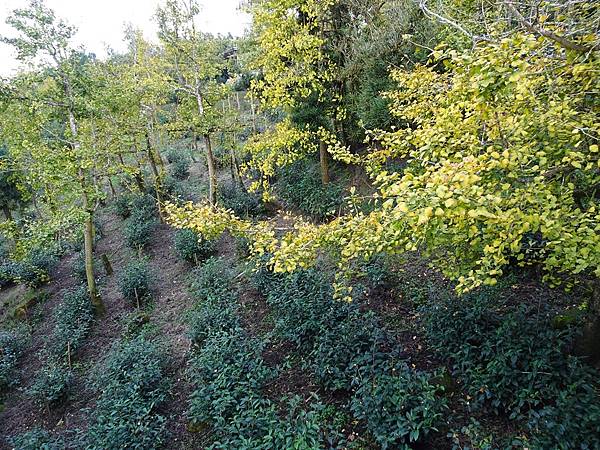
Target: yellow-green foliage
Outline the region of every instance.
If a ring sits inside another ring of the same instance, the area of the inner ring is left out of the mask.
[[[264,201],[268,201],[272,198],[269,180],[274,175],[277,168],[286,166],[317,150],[317,144],[312,140],[309,131],[301,130],[293,125],[290,120],[286,119],[276,125],[273,129],[252,138],[245,147],[251,158],[243,168],[244,172],[254,169],[260,173],[260,180],[253,182],[250,187],[252,193],[262,189]]]
[[[582,274],[600,275],[600,220],[598,200],[594,193],[600,182],[598,100],[594,96],[600,89],[598,53],[573,54],[544,39],[526,35],[516,35],[497,43],[488,43],[464,52],[437,52],[437,65],[392,72],[399,89],[389,94],[393,113],[407,123],[405,127],[389,133],[374,133],[384,148],[361,159],[379,188],[377,208],[369,214],[355,213],[319,226],[300,222],[294,231],[275,241],[273,231],[265,240],[249,222],[235,228],[262,238],[253,247],[254,253],[267,252],[272,254],[272,266],[277,271],[290,271],[313,264],[320,253],[327,252],[339,263],[341,277],[347,272],[353,260],[381,252],[395,253],[419,250],[430,257],[450,277],[457,280],[459,290],[468,290],[483,284],[495,284],[509,263],[541,264],[550,283],[573,282]],[[204,209],[203,226],[218,219],[221,230],[232,227],[223,215]],[[330,152],[340,159],[358,162],[359,158],[331,140]],[[389,173],[383,170],[383,163],[391,159],[408,161],[404,171]]]
[[[294,105],[298,98],[306,98],[314,92],[324,95],[326,83],[332,79],[334,65],[326,56],[323,51],[325,39],[321,34],[319,17],[333,4],[333,0],[269,0],[256,3],[252,10],[254,27],[260,51],[253,65],[264,73],[264,78],[253,83],[253,87],[259,94],[263,105],[269,108],[278,107],[288,107]]]

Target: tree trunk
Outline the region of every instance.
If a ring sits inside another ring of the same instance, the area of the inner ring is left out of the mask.
[[[254,101],[253,95],[254,94],[250,93],[250,101],[251,111],[252,125],[253,133],[255,134],[257,133],[256,116]]]
[[[160,221],[164,222],[162,207],[161,192],[161,184],[160,175],[156,163],[152,149],[150,137],[148,132],[146,132],[147,154],[148,160],[149,160],[154,177],[154,184],[156,196],[156,200]]]
[[[320,141],[319,144],[320,161],[321,175],[322,184],[326,185],[330,182],[329,173],[329,166],[327,150],[327,146],[324,141]]]
[[[216,172],[216,167],[210,137],[210,135],[207,131],[204,135],[206,150],[206,155],[209,180],[209,201],[212,205],[216,205],[216,191],[217,187]],[[204,109],[204,101],[199,86],[196,88],[196,97],[199,116],[204,117],[205,110]]]
[[[216,191],[217,187],[216,172],[216,168],[210,137],[208,133],[204,135],[206,147],[206,152],[207,162],[209,181],[209,201],[212,205],[216,205]]]
[[[105,310],[104,306],[98,292],[95,280],[93,256],[93,209],[88,197],[86,181],[86,174],[83,168],[79,167],[78,171],[78,175],[82,191],[83,208],[86,214],[84,229],[84,250],[86,277],[90,299],[96,313],[102,315]],[[69,120],[70,128],[74,142],[73,146],[77,151],[80,147],[78,140],[78,133],[76,120],[72,109],[69,109]],[[70,90],[69,85],[66,89]]]
[[[196,142],[197,138],[195,133],[192,133],[192,140],[190,148],[190,155],[193,163],[196,163],[197,161],[195,158],[195,153],[197,150],[197,146]]]
[[[110,176],[107,177],[109,186],[111,193],[112,198],[114,199],[117,195],[114,185],[113,186],[112,180]]]
[[[241,114],[241,104],[240,100],[239,91],[236,91],[236,98],[237,109]]]
[[[105,270],[105,272],[107,276],[111,276],[113,273],[113,271],[112,266],[108,257],[106,254],[102,254],[101,259],[103,263]]]
[[[7,221],[12,221],[13,219],[10,208],[9,209],[8,205],[3,205],[3,212]]]
[[[99,295],[96,284],[95,279],[93,256],[93,235],[94,231],[93,218],[93,211],[90,205],[83,181],[81,181],[84,189],[82,197],[84,209],[87,215],[86,217],[84,229],[84,249],[86,277],[88,288],[88,292],[90,296],[91,302],[97,314],[102,315],[105,311],[103,303]],[[83,180],[83,171],[80,172],[81,179]]]
[[[232,181],[236,184],[242,186],[242,181],[241,179],[239,165],[235,151],[235,147],[232,147],[230,151],[231,155],[231,171]]]

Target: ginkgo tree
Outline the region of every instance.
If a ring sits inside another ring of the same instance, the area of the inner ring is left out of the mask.
[[[187,1],[179,0],[167,0],[164,5],[159,7],[156,14],[156,19],[159,29],[159,37],[163,45],[164,57],[169,66],[167,73],[169,74],[173,91],[177,94],[181,117],[186,118],[189,124],[187,128],[192,128],[196,134],[204,137],[209,184],[209,202],[216,204],[217,185],[216,166],[211,135],[218,127],[222,113],[216,105],[225,96],[227,89],[222,83],[218,83],[217,79],[224,67],[223,57],[218,52],[217,42],[209,36],[197,29],[196,20],[200,12],[199,4],[194,0]]]
[[[335,131],[344,113],[340,105],[340,92],[335,88],[337,66],[326,50],[326,28],[329,21],[329,8],[336,3],[332,0],[321,1],[307,0],[298,1],[282,0],[257,1],[251,9],[258,48],[250,66],[260,72],[261,76],[252,82],[252,89],[261,102],[261,107],[266,110],[283,110],[287,117],[270,132],[254,136],[245,149],[252,157],[247,166],[260,172],[262,180],[252,187],[262,186],[265,196],[269,196],[268,181],[274,169],[290,163],[302,157],[319,151],[323,185],[329,183],[329,174],[327,148],[323,136]]]
[[[89,109],[86,103],[89,91],[93,85],[89,70],[91,59],[84,53],[73,48],[71,42],[75,29],[59,18],[40,0],[31,0],[27,8],[14,10],[7,22],[17,33],[17,37],[2,37],[3,42],[10,44],[16,49],[18,59],[40,68],[36,72],[14,81],[7,90],[2,130],[12,155],[28,164],[28,177],[45,192],[42,196],[54,216],[69,215],[79,218],[83,225],[86,278],[91,301],[98,312],[102,312],[103,306],[95,281],[93,254],[94,215],[96,203],[100,193],[94,181],[93,171],[102,163],[103,152],[88,145],[82,145],[81,125],[89,115]],[[71,206],[58,208],[59,203]],[[60,223],[64,219],[60,218],[55,219]]]
[[[374,211],[364,214],[360,209],[322,225],[299,221],[293,230],[278,238],[273,228],[264,223],[261,234],[250,224],[228,216],[224,211],[215,213],[213,222],[209,210],[171,207],[172,223],[206,233],[228,229],[254,238],[253,253],[270,255],[270,263],[275,271],[285,272],[312,266],[325,253],[338,263],[340,281],[352,272],[353,262],[381,252],[394,254],[418,251],[457,283],[460,292],[485,284],[495,284],[510,266],[541,266],[549,283],[569,285],[583,279],[600,277],[600,161],[597,99],[587,93],[599,91],[599,54],[567,51],[558,42],[529,34],[517,34],[496,43],[489,43],[464,51],[438,51],[430,64],[392,72],[398,88],[389,94],[392,114],[403,120],[405,126],[391,132],[371,134],[380,144],[381,150],[360,157],[338,143],[329,147],[336,159],[365,166],[378,187]],[[387,172],[385,162],[392,160],[406,161],[403,171]]]

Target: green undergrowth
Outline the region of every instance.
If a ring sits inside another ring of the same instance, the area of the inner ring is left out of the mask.
[[[166,424],[167,420],[160,410],[168,396],[169,382],[166,376],[167,354],[165,347],[142,331],[128,339],[124,339],[113,345],[105,359],[97,367],[92,382],[93,387],[100,395],[93,410],[89,410],[90,426],[82,438],[86,449],[132,448],[141,449],[157,449],[163,446],[167,439]]]
[[[18,361],[23,354],[29,342],[29,334],[25,327],[21,326],[19,327],[12,327],[12,329],[0,330],[0,394],[19,383],[19,378],[17,368]]]
[[[218,199],[220,204],[224,207],[233,211],[236,216],[244,218],[255,217],[263,217],[266,213],[266,209],[261,199],[257,194],[249,192],[242,186],[230,182],[220,186],[218,193]]]
[[[222,449],[272,449],[293,448],[302,449],[319,448],[328,438],[329,425],[333,416],[316,397],[307,405],[298,397],[284,398],[274,401],[265,395],[264,388],[275,380],[279,372],[278,368],[268,366],[262,355],[268,345],[268,340],[252,336],[242,328],[237,301],[237,291],[233,285],[232,275],[222,260],[212,259],[194,273],[190,291],[197,304],[188,314],[189,334],[194,345],[188,375],[195,388],[189,399],[188,417],[191,431],[209,431],[211,443],[209,448]]]
[[[447,402],[443,395],[444,388],[435,381],[440,378],[440,372],[429,373],[413,369],[400,347],[375,314],[364,310],[358,297],[353,303],[340,302],[333,299],[330,274],[326,270],[316,269],[298,272],[288,275],[274,275],[261,268],[253,278],[257,287],[264,295],[275,316],[274,334],[276,338],[294,345],[299,356],[301,366],[312,373],[315,380],[326,392],[342,394],[346,399],[348,411],[366,432],[367,438],[381,448],[404,448],[423,441],[430,435],[439,431],[445,424],[444,414],[447,408]]]
[[[155,199],[150,194],[132,193],[121,193],[115,200],[113,204],[113,209],[121,218],[125,219],[123,232],[127,245],[133,249],[140,251],[146,247],[150,240],[151,234],[158,224],[157,217],[158,212]]]
[[[322,221],[335,216],[343,205],[344,193],[344,187],[340,182],[336,181],[335,170],[333,170],[334,174],[333,181],[326,185],[322,184],[321,177],[318,164],[311,159],[303,159],[281,169],[275,186],[277,195],[287,207],[294,208],[316,220]]]
[[[600,405],[598,373],[581,359],[571,354],[577,331],[576,323],[560,328],[552,327],[554,313],[546,303],[514,305],[508,287],[482,289],[458,299],[451,296],[443,296],[422,307],[426,335],[433,349],[449,362],[453,374],[464,386],[465,393],[470,398],[469,409],[509,418],[525,429],[522,445],[534,449],[558,448],[563,449],[585,449],[600,448]]]
[[[176,231],[174,235],[174,249],[179,258],[191,263],[198,264],[204,261],[215,253],[216,243],[205,239],[192,230],[188,229],[182,229]]]
[[[147,304],[152,300],[153,288],[153,275],[150,269],[148,260],[144,258],[139,258],[131,261],[124,267],[118,278],[118,284],[119,290],[124,299],[134,306],[139,308]]]
[[[42,352],[43,365],[37,372],[32,384],[28,388],[26,392],[40,407],[52,408],[61,404],[67,397],[75,375],[74,368],[76,355],[88,335],[94,320],[94,313],[85,287],[81,286],[65,293],[60,304],[56,308],[53,313],[54,327]]]
[[[210,432],[212,448],[258,448],[273,449],[364,448],[374,445],[384,448],[402,448],[422,441],[442,423],[446,405],[442,388],[433,380],[441,374],[421,372],[410,367],[393,344],[392,338],[373,313],[363,314],[359,304],[334,302],[330,280],[323,271],[307,271],[281,277],[260,269],[253,278],[258,289],[265,293],[274,321],[273,331],[261,337],[252,335],[244,328],[237,301],[238,293],[230,273],[222,260],[212,259],[194,272],[190,290],[196,304],[188,314],[189,335],[194,345],[188,375],[195,387],[189,401],[188,416],[192,431]],[[312,392],[307,399],[290,393],[267,396],[267,389],[294,366],[310,375],[327,396],[341,396],[346,399],[339,405]],[[262,357],[273,344],[285,342],[293,344],[295,356],[273,366]],[[360,437],[351,430],[355,421],[363,430]]]

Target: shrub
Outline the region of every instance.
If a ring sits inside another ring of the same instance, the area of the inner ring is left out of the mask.
[[[239,186],[231,183],[221,185],[218,194],[219,201],[225,208],[233,210],[236,216],[241,217],[257,217],[265,214],[266,210],[260,198],[256,195],[251,193]]]
[[[206,240],[192,230],[188,229],[180,229],[182,230],[177,230],[174,236],[174,246],[177,254],[181,259],[198,264],[210,256],[215,250],[215,245],[213,241]]]
[[[232,286],[233,278],[229,268],[228,268],[223,260],[216,258],[210,258],[201,266],[196,268],[193,272],[189,290],[192,295],[198,303],[209,302],[227,302],[235,300],[234,292]]]
[[[322,330],[316,338],[315,346],[309,356],[316,380],[325,387],[331,390],[347,389],[359,380],[359,373],[364,366],[375,367],[385,363],[392,355],[386,347],[391,345],[391,340],[383,330],[381,326],[372,313],[363,313],[358,310],[354,310],[346,317],[336,322],[331,322],[328,328]]]
[[[345,303],[341,304],[333,300],[331,284],[326,273],[315,269],[300,271],[284,276],[273,276],[259,271],[257,283],[269,288],[266,292],[268,304],[278,313],[275,320],[275,334],[282,339],[291,341],[304,350],[310,351],[317,336],[332,324],[342,320],[354,306]]]
[[[189,175],[189,171],[191,164],[190,160],[186,158],[179,158],[170,165],[169,170],[169,174],[174,178],[180,180],[187,178]]]
[[[123,323],[124,332],[123,333],[123,339],[130,339],[136,337],[140,335],[149,329],[150,323],[150,317],[148,313],[140,310],[136,310],[129,314],[124,318]]]
[[[432,431],[437,431],[437,427],[443,422],[443,414],[446,407],[446,401],[438,395],[441,388],[430,383],[430,377],[426,374],[411,370],[405,364],[389,373],[376,374],[373,381],[364,383],[358,388],[351,401],[351,409],[357,419],[365,421],[368,429],[382,449],[395,448],[399,444],[405,444],[417,442]]]
[[[238,310],[234,303],[230,303],[223,301],[224,302],[202,303],[198,305],[188,313],[188,324],[189,328],[188,335],[194,347],[201,347],[209,337],[221,332],[232,333],[240,328],[240,322],[238,318]]]
[[[291,207],[294,207],[317,220],[324,220],[335,215],[338,210],[341,206],[343,201],[343,187],[333,182],[325,186],[322,184],[318,166],[313,161],[307,160],[301,160],[283,169],[276,184],[277,193],[282,200]]]
[[[32,249],[23,260],[11,264],[11,271],[14,281],[25,284],[31,287],[37,287],[45,282],[49,281],[50,272],[59,260],[52,250],[42,249]]]
[[[131,213],[131,207],[132,195],[128,193],[123,193],[117,196],[114,201],[113,206],[115,213],[123,219],[125,219],[129,217]]]
[[[1,289],[14,283],[16,280],[15,264],[7,259],[9,258],[7,256],[4,261],[0,265],[0,289]]]
[[[83,340],[88,334],[94,319],[94,311],[85,286],[81,286],[64,294],[62,303],[56,309],[53,314],[55,323],[55,327],[51,337],[51,344],[49,348],[52,357],[63,357],[70,351],[71,355],[79,348]]]
[[[165,177],[162,181],[162,192],[169,196],[173,198],[190,199],[190,196],[185,184],[180,181],[174,177],[169,175]]]
[[[134,213],[126,222],[123,232],[128,246],[137,250],[143,249],[150,241],[152,231],[156,228],[156,223],[153,217],[145,217],[143,213]]]
[[[166,432],[166,418],[158,413],[158,409],[165,400],[168,388],[165,376],[166,362],[163,351],[159,346],[141,335],[131,340],[117,343],[97,370],[93,385],[101,394],[97,402],[87,434],[88,449],[128,448],[151,449],[159,448],[164,444]]]
[[[34,428],[34,429],[19,435],[9,438],[9,443],[11,447],[17,450],[62,450],[66,448],[64,440],[59,437],[55,437],[45,430]]]
[[[570,449],[585,449],[600,448],[600,401],[598,394],[597,372],[589,368],[581,367],[579,363],[575,363],[572,374],[564,389],[554,393],[553,403],[549,404],[538,410],[534,409],[529,411],[528,424],[531,434],[527,447],[539,450],[551,448]]]
[[[551,328],[550,311],[538,305],[526,305],[512,306],[500,289],[484,289],[459,300],[445,299],[424,311],[426,333],[434,348],[442,350],[451,363],[454,371],[464,382],[467,393],[474,398],[475,406],[488,407],[497,414],[507,414],[511,419],[527,420],[533,433],[532,442],[541,442],[542,449],[557,446],[561,448],[593,448],[596,442],[588,436],[598,436],[599,422],[594,420],[600,410],[600,400],[593,392],[597,384],[597,373],[577,358],[567,354],[573,338],[573,330]],[[569,442],[582,442],[581,446],[570,446]]]
[[[194,424],[223,424],[236,414],[236,410],[261,399],[261,390],[273,376],[273,371],[266,366],[261,356],[264,346],[262,342],[252,338],[241,331],[231,333],[218,333],[210,337],[198,351],[190,363],[189,375],[196,388],[190,397],[188,416]]]
[[[125,267],[119,278],[118,283],[120,291],[124,298],[134,304],[139,306],[146,302],[151,298],[152,290],[150,269],[147,261],[143,259],[139,259],[131,262]]]
[[[9,387],[13,386],[16,382],[15,375],[18,359],[22,354],[25,348],[27,341],[25,334],[19,330],[12,330],[10,331],[0,331],[0,392]]]
[[[286,399],[284,404],[287,414],[283,417],[279,416],[276,405],[266,400],[254,402],[239,410],[230,420],[219,425],[216,430],[217,440],[210,448],[221,449],[228,449],[237,448],[252,449],[257,448],[270,450],[289,449],[321,449],[325,434],[321,428],[323,424],[321,415],[322,405],[317,402],[311,405],[308,410],[301,409],[304,403],[298,396],[291,399]]]
[[[31,386],[28,388],[27,393],[39,406],[53,407],[61,403],[66,397],[73,380],[73,373],[66,365],[61,362],[54,361],[50,361],[41,368],[38,371]]]

